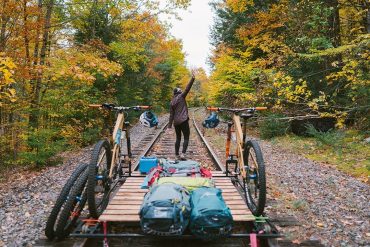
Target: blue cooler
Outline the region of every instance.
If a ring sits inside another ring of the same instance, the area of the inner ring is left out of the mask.
[[[146,157],[142,156],[139,162],[139,169],[140,173],[147,173],[152,169],[150,168],[156,167],[158,163],[158,159],[155,157]]]

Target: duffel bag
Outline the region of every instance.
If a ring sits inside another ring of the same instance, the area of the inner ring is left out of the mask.
[[[215,187],[214,182],[213,180],[209,178],[197,177],[162,177],[157,180],[157,184],[161,184],[172,183],[178,184],[184,187],[190,192],[195,189],[202,187]]]
[[[165,172],[165,176],[171,176],[184,177],[188,176],[197,177],[201,177],[201,168],[199,163],[195,161],[191,160],[181,161],[172,161],[166,160],[163,164],[163,168]]]
[[[203,187],[197,189],[192,192],[190,201],[192,209],[191,214],[189,227],[192,234],[201,239],[206,240],[211,240],[216,239],[220,237],[224,237],[230,234],[232,230],[233,222],[232,214],[223,199],[221,190],[217,188],[209,188]]]
[[[170,236],[181,235],[185,230],[189,222],[191,209],[190,206],[190,199],[189,192],[183,187],[179,185],[171,183],[159,185],[153,186],[149,192],[145,196],[139,213],[140,217],[140,223],[143,233],[160,236]]]

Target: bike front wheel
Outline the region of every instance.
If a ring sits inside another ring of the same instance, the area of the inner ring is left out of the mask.
[[[266,200],[266,183],[265,166],[263,158],[262,152],[259,145],[256,141],[250,140],[245,143],[243,156],[245,165],[246,175],[244,180],[246,187],[246,194],[247,204],[253,215],[258,216],[262,215],[265,206]]]

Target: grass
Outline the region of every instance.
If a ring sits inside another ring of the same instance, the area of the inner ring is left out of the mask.
[[[362,181],[369,182],[370,170],[370,144],[364,142],[364,135],[363,135],[357,131],[351,130],[345,131],[334,131],[313,137],[301,137],[291,134],[275,138],[271,141],[282,148],[292,150],[293,152],[301,154],[308,158],[316,161],[334,166],[341,171],[361,179]]]

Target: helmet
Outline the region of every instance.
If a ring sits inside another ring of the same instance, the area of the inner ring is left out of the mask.
[[[150,127],[150,128],[158,125],[158,119],[155,114],[150,111],[146,111],[142,113],[139,120],[142,125],[146,127]]]
[[[206,120],[204,120],[202,124],[204,126],[202,127],[209,128],[214,128],[218,126],[216,125],[218,125],[220,121],[218,115],[214,112],[212,112],[210,116],[208,116]]]

